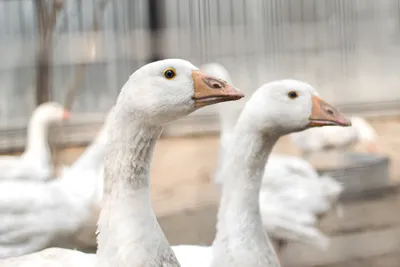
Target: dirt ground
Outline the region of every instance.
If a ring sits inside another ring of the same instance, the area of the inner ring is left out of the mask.
[[[219,140],[218,136],[202,136],[204,137],[170,138],[164,138],[159,141],[156,147],[155,156],[153,160],[152,171],[151,175],[152,179],[152,196],[154,208],[159,216],[170,214],[201,205],[207,205],[215,202],[217,198],[217,192],[214,186],[210,182],[217,161]],[[400,182],[400,117],[393,117],[389,118],[382,118],[369,120],[379,135],[378,143],[381,150],[391,158],[390,171],[392,182]],[[274,149],[274,152],[284,153],[294,155],[299,155],[299,151],[290,141],[287,137],[282,137]],[[71,164],[81,154],[84,148],[69,148],[63,151],[61,155],[61,160],[66,164]],[[363,147],[359,146],[354,148],[355,151],[364,151]]]

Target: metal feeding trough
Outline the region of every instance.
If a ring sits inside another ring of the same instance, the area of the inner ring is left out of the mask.
[[[353,198],[378,189],[386,188],[390,185],[389,166],[389,158],[385,156],[381,155],[358,153],[346,153],[333,152],[314,155],[309,161],[315,168],[320,175],[324,174],[336,179],[344,185],[344,190],[341,196],[344,198],[351,196]]]

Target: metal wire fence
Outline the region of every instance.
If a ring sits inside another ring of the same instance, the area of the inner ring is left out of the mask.
[[[177,0],[160,1],[130,0],[111,0],[104,13],[104,20],[99,31],[93,32],[92,23],[94,17],[96,1],[67,0],[58,17],[53,36],[51,99],[64,102],[66,86],[77,65],[83,62],[87,65],[82,83],[78,88],[73,110],[82,121],[89,122],[99,120],[113,104],[120,88],[133,71],[150,60],[156,53],[160,58],[175,57],[188,59],[197,65],[207,62],[219,62],[227,67],[239,88],[250,92],[266,81],[281,78],[295,78],[305,80],[316,86],[323,96],[350,111],[367,110],[374,112],[381,111],[398,111],[400,107],[399,85],[400,27],[400,0],[259,0],[247,1],[199,0],[195,1]],[[23,128],[35,106],[35,57],[38,47],[37,18],[34,0],[2,0],[0,4],[0,132]],[[214,110],[210,108],[192,115],[213,116]],[[158,23],[153,23],[155,9]]]

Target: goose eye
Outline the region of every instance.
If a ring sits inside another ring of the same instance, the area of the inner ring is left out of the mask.
[[[288,93],[288,97],[291,99],[294,99],[298,97],[298,93],[295,91],[291,91]]]
[[[176,69],[170,68],[164,71],[164,75],[166,79],[173,79],[176,75],[176,71],[174,70]]]

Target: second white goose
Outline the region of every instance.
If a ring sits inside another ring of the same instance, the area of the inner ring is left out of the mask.
[[[88,249],[96,246],[96,238],[95,233],[99,207],[101,201],[103,186],[103,180],[102,169],[106,143],[107,131],[104,125],[97,137],[73,165],[64,171],[59,178],[44,182],[39,182],[31,180],[4,180],[0,181],[0,231],[0,258],[14,257],[38,251],[51,246],[82,249]]]
[[[69,118],[70,114],[60,104],[53,102],[48,102],[42,104],[36,108],[31,117],[28,125],[27,140],[25,150],[20,157],[12,156],[6,156],[0,157],[0,180],[9,179],[17,179],[43,181],[49,179],[52,173],[51,155],[48,143],[48,135],[49,127],[53,124]]]
[[[205,266],[220,267],[266,267],[276,267],[280,265],[274,249],[265,232],[260,213],[259,197],[266,161],[274,145],[281,136],[293,132],[317,126],[336,125],[349,126],[350,122],[336,109],[321,99],[313,87],[303,82],[292,80],[284,80],[266,84],[257,90],[246,104],[236,125],[227,154],[219,174],[222,185],[222,195],[218,214],[217,233],[212,246],[212,256],[206,257],[213,260]],[[185,255],[179,254],[180,246],[175,251],[183,266],[196,266],[198,260],[196,246],[184,248]],[[204,247],[200,247],[199,255],[204,257]],[[193,247],[193,253],[188,252]]]
[[[329,211],[335,203],[342,190],[342,186],[336,181],[329,177],[321,178],[308,162],[298,157],[286,155],[271,154],[265,168],[260,197],[261,214],[265,228],[275,244],[279,255],[287,241],[301,242],[313,245],[323,250],[327,248],[329,241],[328,237],[315,227],[318,216]],[[214,181],[218,184],[223,177],[219,173],[227,156],[227,151],[232,144],[231,140],[234,133],[234,128],[243,108],[243,100],[219,105],[218,110],[221,125],[219,155]],[[231,79],[227,70],[219,64],[213,63],[202,65],[201,69],[211,75],[230,81]]]

